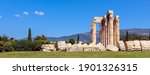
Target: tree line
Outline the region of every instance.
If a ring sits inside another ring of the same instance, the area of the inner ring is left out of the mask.
[[[41,46],[44,44],[48,44],[51,42],[49,41],[48,40],[45,35],[37,36],[33,39],[32,38],[32,34],[30,33],[32,33],[30,28],[29,27],[28,36],[27,40],[17,40],[14,38],[10,38],[7,36],[6,35],[0,36],[0,52],[4,52],[19,51],[40,51],[41,50]]]
[[[134,34],[130,34],[127,30],[125,35],[121,35],[121,40],[126,41],[139,40],[150,40],[150,31],[148,36],[146,35],[139,35],[132,33]]]

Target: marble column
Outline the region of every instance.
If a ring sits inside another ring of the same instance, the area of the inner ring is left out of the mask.
[[[120,21],[119,16],[116,16],[115,20],[116,32],[116,42],[119,42],[120,40]]]
[[[92,43],[95,43],[96,45],[96,22],[92,22],[91,27],[91,39]]]
[[[104,44],[105,48],[108,44],[108,31],[107,27],[108,29],[107,24],[107,19],[106,14],[103,19],[104,21],[104,30],[105,28],[104,35],[105,33],[104,37],[105,35],[104,41],[105,39],[105,46]]]
[[[109,41],[108,39],[109,43],[107,44],[112,45],[113,45],[113,20],[114,22],[113,12],[114,11],[110,10],[108,12],[108,27],[109,35],[108,33],[109,37]]]
[[[104,36],[103,29],[103,23],[101,21],[100,28],[100,40],[101,44],[105,45],[104,44],[104,38],[103,34]]]

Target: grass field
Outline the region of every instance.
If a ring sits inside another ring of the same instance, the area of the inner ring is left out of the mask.
[[[44,52],[8,52],[0,53],[0,58],[150,58],[150,51],[137,51],[135,52],[50,52],[52,53]]]

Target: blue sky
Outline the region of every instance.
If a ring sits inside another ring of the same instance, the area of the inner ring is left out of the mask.
[[[27,37],[28,32],[28,28],[31,28],[32,30],[33,37],[37,35],[41,35],[43,34],[49,37],[57,37],[70,35],[78,33],[86,32],[90,31],[90,23],[93,17],[96,16],[101,16],[105,15],[108,10],[114,10],[115,14],[115,15],[119,15],[121,20],[121,29],[134,28],[150,28],[150,0],[0,0],[0,35],[6,34],[7,36],[12,37],[19,39]]]

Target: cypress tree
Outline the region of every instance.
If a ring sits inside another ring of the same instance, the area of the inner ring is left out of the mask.
[[[150,30],[149,32],[149,41],[150,39]]]
[[[126,32],[126,37],[125,41],[129,41],[129,34],[127,30]]]
[[[78,44],[80,40],[80,36],[78,34],[77,38],[77,42]]]
[[[28,34],[28,41],[32,41],[32,37],[31,30],[29,27]]]

